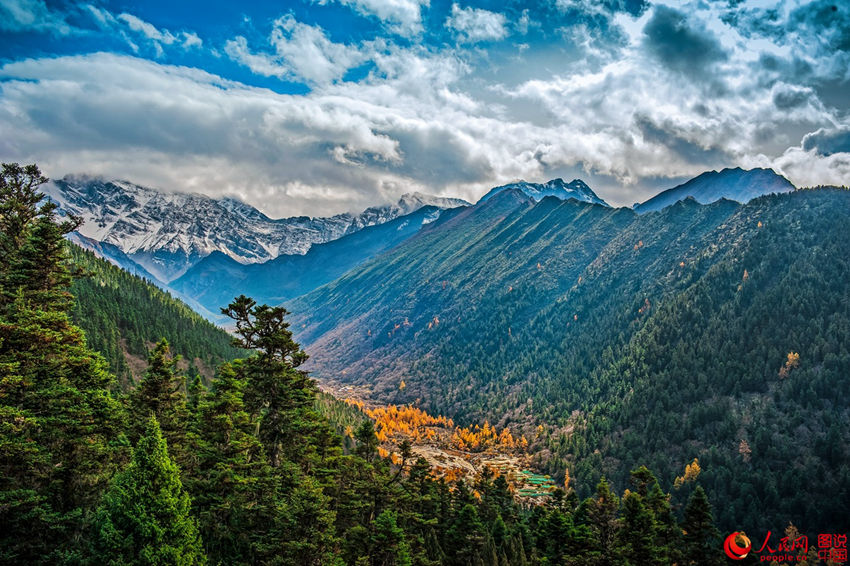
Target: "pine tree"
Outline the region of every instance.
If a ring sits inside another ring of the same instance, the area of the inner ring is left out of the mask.
[[[0,319],[0,525],[0,561],[36,564],[73,560],[79,553],[78,543],[85,518],[115,466],[121,464],[120,407],[109,393],[115,378],[106,372],[104,360],[87,348],[82,332],[71,323],[68,314],[72,299],[66,288],[70,282],[64,234],[78,226],[76,218],[58,224],[53,203],[38,204],[44,196],[36,188],[46,180],[35,166],[3,165],[0,177]]]
[[[274,527],[277,511],[277,485],[259,440],[254,436],[255,422],[245,410],[243,400],[244,381],[240,380],[232,364],[225,364],[220,367],[209,392],[199,401],[196,433],[192,442],[198,461],[194,477],[187,478],[186,484],[193,496],[193,508],[198,519],[207,554],[213,563],[232,564],[254,564],[262,558],[257,544],[273,545],[263,542]]]
[[[450,558],[448,564],[476,566],[488,563],[484,556],[485,546],[487,541],[485,535],[486,531],[480,521],[477,510],[470,502],[462,505],[453,524],[446,534],[446,544],[445,549]]]
[[[145,431],[133,451],[132,461],[126,469],[115,476],[97,511],[93,526],[91,564],[122,564],[192,566],[206,563],[196,522],[190,515],[191,501],[182,485],[178,469],[168,454],[166,441],[155,418],[150,416]]]
[[[235,320],[237,338],[233,344],[244,349],[255,350],[255,354],[238,364],[238,377],[245,381],[244,398],[245,407],[258,429],[257,434],[276,478],[281,510],[273,529],[258,545],[261,551],[276,552],[284,564],[322,564],[330,560],[336,541],[334,534],[335,513],[330,509],[330,501],[314,472],[327,458],[339,452],[338,437],[332,434],[328,423],[321,420],[314,408],[316,393],[315,383],[299,367],[308,357],[294,340],[284,317],[289,313],[283,308],[257,304],[250,298],[241,296],[221,311]]]
[[[606,479],[602,478],[597,486],[597,495],[588,503],[588,513],[589,525],[596,543],[598,552],[596,563],[600,565],[612,565],[618,563],[618,555],[615,543],[620,526],[617,516],[619,501],[616,495],[612,492]]]
[[[259,437],[263,444],[272,466],[278,468],[288,459],[306,467],[314,463],[316,448],[315,443],[304,441],[313,435],[319,423],[319,419],[313,408],[316,392],[315,383],[298,367],[307,359],[307,355],[293,339],[284,317],[289,313],[281,307],[262,305],[243,295],[236,299],[221,312],[235,320],[237,338],[233,341],[235,346],[257,352],[242,366],[246,379],[245,404],[250,413],[259,420]]]
[[[385,509],[376,519],[374,523],[374,531],[371,537],[371,548],[370,559],[371,563],[377,566],[410,566],[411,558],[404,530],[397,525],[397,513]]]
[[[188,376],[187,391],[187,407],[192,414],[196,413],[198,408],[199,403],[204,392],[205,388],[200,374],[196,368],[192,367],[190,370],[190,375]]]
[[[719,534],[714,524],[711,506],[702,487],[698,485],[695,489],[686,506],[682,526],[684,533],[684,545],[685,563],[700,566],[711,566],[719,563],[720,559],[718,538]]]
[[[652,512],[648,509],[639,493],[627,493],[624,497],[622,503],[622,528],[619,532],[619,540],[623,554],[628,563],[638,566],[663,566],[663,562],[660,558],[659,551],[655,546],[654,536],[655,532],[655,519]]]
[[[188,411],[185,393],[185,377],[176,370],[178,359],[171,356],[168,340],[161,339],[150,353],[148,359],[148,368],[143,378],[130,396],[130,404],[133,428],[131,439],[136,440],[145,429],[150,416],[156,417],[164,436],[168,442],[171,456],[184,470],[189,467],[189,456],[186,450],[186,429],[188,421]]]
[[[681,530],[674,516],[669,500],[669,494],[664,494],[656,480],[650,488],[645,500],[648,507],[652,512],[656,521],[655,538],[655,546],[661,557],[664,564],[682,563],[681,550]]]

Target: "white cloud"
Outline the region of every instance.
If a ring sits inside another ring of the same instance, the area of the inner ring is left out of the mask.
[[[422,7],[429,7],[429,0],[336,0],[341,4],[352,8],[362,15],[375,16],[385,23],[390,31],[403,35],[414,35],[423,32],[422,19]],[[327,3],[335,0],[324,0],[320,3]]]
[[[43,0],[0,0],[0,30],[11,32],[32,31],[47,32],[59,35],[67,35],[75,31],[65,20],[63,16],[50,10]]]
[[[472,7],[462,8],[457,4],[452,4],[451,14],[446,21],[446,27],[454,31],[457,37],[462,41],[473,43],[481,41],[488,41],[504,39],[508,33],[506,25],[506,17],[502,14]]]
[[[302,80],[312,84],[326,84],[342,79],[346,72],[364,61],[364,57],[358,47],[332,42],[326,35],[322,28],[298,22],[292,15],[285,15],[274,22],[269,41],[274,49],[274,53],[252,52],[249,47],[245,38],[240,36],[226,43],[225,52],[233,59],[241,63],[260,75],[277,77],[290,80]]]
[[[654,15],[652,8],[639,18],[616,16],[609,35],[617,35],[617,47],[605,50],[602,35],[576,25],[575,50],[541,54],[533,45],[495,75],[481,67],[493,55],[474,46],[401,46],[387,39],[348,44],[336,43],[321,29],[285,16],[276,21],[265,51],[240,36],[227,43],[227,54],[262,75],[302,81],[312,87],[308,95],[288,96],[235,83],[196,69],[174,67],[136,58],[103,54],[21,61],[0,67],[0,157],[7,161],[38,161],[51,175],[84,172],[128,178],[141,183],[218,195],[239,194],[272,215],[321,214],[361,208],[414,189],[475,199],[493,185],[521,178],[536,180],[575,174],[586,177],[603,198],[614,204],[630,204],[668,186],[663,179],[685,177],[724,166],[772,166],[798,184],[848,183],[848,154],[842,150],[848,125],[847,113],[823,101],[815,84],[799,83],[762,63],[760,56],[789,57],[771,41],[734,32],[702,12],[683,22],[694,35],[702,30],[695,22],[714,21],[709,31],[721,43],[710,74],[684,73],[681,64],[646,48],[644,28]],[[166,30],[131,30],[135,37],[167,44]],[[356,82],[343,80],[350,69],[368,64],[368,74]],[[821,152],[810,147],[817,137]]]
[[[122,13],[110,20],[111,14],[103,14],[104,11],[91,7],[92,13],[96,15],[101,22],[110,23],[116,20],[123,22],[131,30],[146,38],[154,48],[158,56],[162,56],[163,52],[162,46],[176,44],[186,49],[202,46],[202,39],[195,32],[180,32],[176,34],[168,30],[158,28],[152,24],[128,13]]]

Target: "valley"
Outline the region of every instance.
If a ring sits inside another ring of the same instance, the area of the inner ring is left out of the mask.
[[[701,481],[715,498],[748,502],[717,509],[719,523],[766,526],[778,515],[815,525],[836,521],[842,511],[829,503],[806,511],[799,500],[775,496],[811,473],[823,478],[809,494],[846,489],[837,453],[819,447],[845,437],[846,403],[831,390],[844,377],[847,309],[844,241],[838,234],[849,210],[848,193],[840,188],[789,191],[788,181],[768,170],[709,172],[659,195],[672,203],[658,210],[654,199],[632,209],[610,207],[581,182],[514,183],[493,189],[476,204],[442,208],[430,205],[312,246],[305,252],[247,264],[215,250],[163,287],[209,314],[242,292],[264,303],[286,305],[293,334],[311,357],[304,366],[328,394],[347,403],[357,417],[327,401],[324,414],[336,424],[348,449],[357,447],[356,424],[373,419],[381,455],[400,465],[400,443],[411,442],[411,458],[422,456],[440,478],[473,482],[488,468],[509,479],[511,493],[525,501],[543,501],[554,486],[568,482],[579,497],[588,497],[603,477],[624,488],[633,469],[645,464],[669,485],[695,457],[704,465]],[[781,425],[780,414],[792,414],[810,444],[804,466],[779,476],[771,470],[787,456],[792,437]],[[113,353],[117,371],[138,378],[139,369],[124,369],[129,341],[96,342]],[[192,356],[186,367],[208,381],[215,363]],[[89,240],[86,247],[112,259],[120,256],[109,243]],[[782,369],[790,352],[797,356],[793,369]],[[754,483],[733,481],[746,472]]]
[[[393,0],[303,0],[227,2],[0,0],[0,566],[711,566],[770,563],[828,566],[847,565],[850,500],[850,1],[820,0],[548,0],[541,2]]]
[[[377,438],[380,443],[378,454],[403,467],[405,463],[403,443],[409,443],[409,459],[424,458],[434,474],[450,482],[462,481],[472,486],[478,478],[504,476],[514,497],[522,504],[542,504],[557,487],[549,476],[528,470],[533,466],[528,441],[524,436],[515,437],[508,429],[498,430],[487,422],[466,427],[455,426],[452,420],[442,416],[433,416],[412,406],[378,405],[359,396],[368,393],[364,389],[341,385],[331,386],[319,383],[320,390],[361,413],[361,419],[370,418],[375,424]],[[350,416],[347,424],[340,426],[342,434],[349,439],[354,439],[354,426]]]

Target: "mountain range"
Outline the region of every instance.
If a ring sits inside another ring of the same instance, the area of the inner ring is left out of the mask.
[[[167,283],[216,250],[243,264],[266,262],[283,254],[305,254],[313,244],[327,242],[369,226],[376,225],[413,212],[424,206],[451,207],[469,204],[459,199],[444,198],[416,193],[406,194],[396,203],[368,208],[359,214],[346,213],[324,218],[300,217],[271,219],[253,207],[232,198],[215,199],[199,194],[172,193],[149,188],[118,180],[109,181],[88,176],[67,176],[45,187],[45,194],[59,204],[61,211],[81,216],[85,222],[78,232],[90,241],[111,245],[134,263],[161,282]]]
[[[212,253],[187,270],[183,275],[170,283],[169,287],[178,293],[200,303],[206,311],[217,312],[237,295],[245,293],[261,303],[276,304],[297,297],[337,278],[350,269],[394,246],[415,234],[424,226],[440,217],[441,209],[434,206],[424,206],[413,212],[382,223],[373,225],[329,242],[315,244],[304,254],[285,254],[261,264],[243,264],[218,251]]]
[[[359,214],[346,213],[328,217],[298,217],[271,219],[253,207],[233,198],[214,199],[200,194],[173,193],[140,186],[129,182],[78,175],[65,177],[48,185],[45,192],[64,212],[81,216],[85,224],[71,237],[75,242],[120,266],[174,292],[213,321],[222,297],[234,286],[223,280],[217,292],[216,273],[226,273],[240,281],[258,277],[268,282],[254,286],[250,289],[271,300],[291,298],[312,289],[302,284],[283,284],[280,291],[274,291],[274,278],[293,279],[300,268],[301,279],[311,262],[294,259],[295,255],[306,255],[313,246],[341,239],[368,227],[380,225],[430,206],[440,210],[469,205],[465,200],[412,193],[404,194],[397,202],[368,208]],[[705,173],[684,184],[665,191],[633,208],[640,213],[657,210],[688,197],[705,204],[724,198],[744,203],[759,195],[794,190],[792,184],[771,170],[724,169]],[[578,178],[568,183],[559,178],[543,183],[520,181],[492,188],[478,202],[484,202],[505,191],[518,191],[535,201],[550,197],[609,206]],[[400,242],[398,232],[379,245],[377,232],[372,235],[368,253],[358,251],[348,258],[329,259],[327,249],[310,257],[322,258],[324,263],[317,269],[340,276],[340,267],[348,268]],[[356,247],[357,239],[333,249]],[[329,275],[312,279],[316,283],[327,283]],[[267,268],[239,267],[267,263]],[[411,235],[410,223],[400,233]],[[299,266],[286,275],[286,265]],[[284,257],[280,262],[269,263],[279,257]],[[421,217],[411,223],[422,223]]]
[[[720,525],[766,530],[791,521],[815,530],[848,527],[843,503],[850,495],[850,468],[846,467],[850,405],[843,393],[850,385],[849,241],[844,230],[850,219],[850,191],[835,189],[797,190],[773,171],[729,169],[702,175],[632,208],[610,208],[581,182],[513,183],[492,190],[475,204],[427,206],[419,196],[412,212],[402,203],[373,223],[323,242],[312,242],[303,253],[280,253],[262,263],[234,257],[214,248],[166,284],[202,311],[214,312],[238,293],[287,306],[294,335],[311,356],[306,367],[319,379],[359,388],[379,403],[410,403],[465,424],[484,422],[526,434],[537,465],[562,481],[566,470],[579,497],[590,495],[601,476],[625,489],[631,471],[646,464],[669,486],[695,458],[702,469],[699,480],[711,493]],[[106,258],[138,266],[140,276],[158,278],[113,241],[101,241],[88,232],[72,238]],[[249,208],[215,204],[251,226]],[[124,338],[112,331],[101,340],[120,355]],[[185,345],[198,371],[210,365]],[[94,282],[80,303],[98,300]],[[123,199],[116,191],[108,210],[119,210]],[[141,215],[127,215],[142,229]]]

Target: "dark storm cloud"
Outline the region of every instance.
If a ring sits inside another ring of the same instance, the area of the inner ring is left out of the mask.
[[[789,28],[798,32],[812,34],[813,38],[820,39],[824,48],[831,50],[850,51],[850,5],[843,1],[839,2],[832,0],[821,0],[796,8],[789,17]]]
[[[807,90],[799,89],[785,88],[774,91],[773,102],[776,107],[783,110],[788,110],[800,107],[809,103],[812,97],[812,92]]]
[[[713,65],[726,60],[728,56],[719,41],[711,32],[700,29],[690,23],[686,15],[676,9],[665,6],[656,6],[651,17],[644,28],[644,45],[647,50],[670,68],[689,75],[700,75],[708,72]]]
[[[664,146],[687,162],[705,165],[708,169],[720,165],[729,161],[729,155],[717,147],[704,147],[700,144],[687,138],[670,123],[657,123],[647,116],[640,115],[635,117],[635,126],[640,132],[644,140]]]
[[[815,150],[819,155],[828,156],[840,153],[850,153],[850,128],[840,128],[831,130],[823,129],[808,134],[804,137],[802,145],[803,149],[807,151]]]

